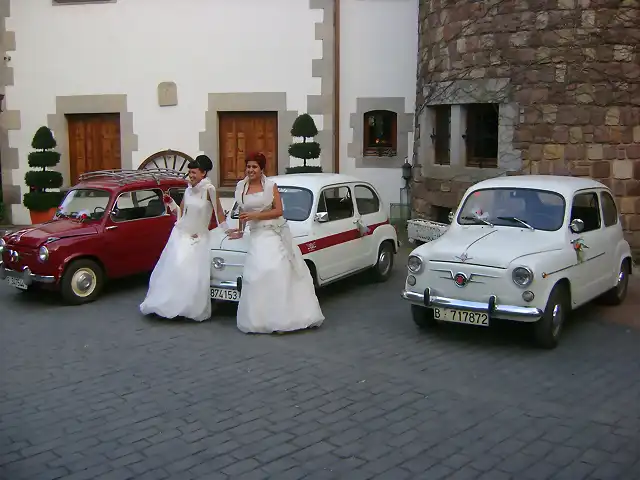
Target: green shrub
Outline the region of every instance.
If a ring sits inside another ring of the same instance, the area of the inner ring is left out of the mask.
[[[60,153],[53,150],[57,144],[52,132],[48,127],[42,126],[35,133],[31,145],[36,150],[28,155],[28,163],[31,168],[42,170],[31,170],[25,174],[25,183],[31,190],[23,196],[23,203],[26,208],[33,211],[45,211],[59,206],[62,199],[62,192],[50,192],[46,190],[60,188],[64,182],[61,172],[46,170],[55,166],[60,162]]]
[[[321,173],[323,169],[319,166],[308,166],[306,161],[320,158],[321,148],[318,142],[312,141],[308,142],[307,139],[315,137],[318,133],[317,128],[313,119],[309,114],[302,114],[295,119],[290,133],[294,137],[301,137],[303,142],[294,142],[289,146],[288,151],[290,156],[303,160],[303,165],[296,167],[287,167],[286,172],[290,174],[295,173]]]

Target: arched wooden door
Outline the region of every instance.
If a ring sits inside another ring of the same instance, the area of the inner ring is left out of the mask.
[[[193,158],[183,152],[172,150],[166,150],[155,153],[144,160],[138,169],[141,170],[166,169],[175,170],[182,173],[186,176],[188,173],[188,167],[189,162],[193,161]]]

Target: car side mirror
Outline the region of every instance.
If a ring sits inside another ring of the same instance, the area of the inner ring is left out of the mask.
[[[572,220],[569,226],[569,227],[572,232],[577,234],[582,232],[584,229],[584,222],[580,219],[576,219]]]
[[[455,213],[456,212],[452,211],[448,214],[448,220],[450,224],[452,223],[454,218]]]
[[[315,214],[315,221],[319,223],[323,223],[328,222],[329,219],[328,212],[319,212]]]

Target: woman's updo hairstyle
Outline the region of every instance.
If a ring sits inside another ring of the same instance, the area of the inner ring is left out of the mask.
[[[208,156],[204,155],[198,155],[195,159],[188,164],[188,169],[198,169],[206,173],[210,172],[213,168],[213,164],[211,160]]]
[[[245,165],[246,165],[251,161],[255,161],[259,166],[261,170],[264,170],[266,166],[266,158],[264,154],[260,152],[253,152],[246,156],[245,161]]]

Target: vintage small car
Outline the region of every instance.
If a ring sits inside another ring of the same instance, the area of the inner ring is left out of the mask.
[[[440,237],[413,250],[408,259],[408,273],[402,297],[410,302],[414,322],[421,328],[433,327],[441,322],[453,322],[488,327],[494,319],[532,323],[537,342],[544,348],[554,348],[558,343],[563,324],[572,310],[597,298],[614,305],[622,303],[627,293],[628,277],[632,272],[631,248],[624,238],[620,219],[612,193],[602,183],[586,178],[532,175],[499,177],[477,183],[466,191],[449,228]]]
[[[389,223],[387,211],[377,191],[370,183],[342,174],[304,173],[271,177],[278,187],[283,203],[284,216],[314,280],[316,286],[322,286],[365,270],[370,270],[378,281],[385,281],[390,277],[398,244],[396,229]],[[231,239],[223,231],[211,231],[211,296],[213,300],[238,302],[241,294],[241,281],[250,232],[249,228],[242,239]],[[226,221],[230,227],[237,228],[238,207],[235,203]]]
[[[152,170],[114,170],[93,172],[82,175],[76,185],[68,191],[55,216],[51,221],[7,234],[0,239],[0,278],[22,291],[40,286],[59,290],[66,301],[71,304],[87,303],[97,298],[106,280],[151,271],[159,258],[175,222],[175,216],[171,215],[163,202],[163,194],[170,194],[179,204],[188,184],[183,173],[167,169]]]

